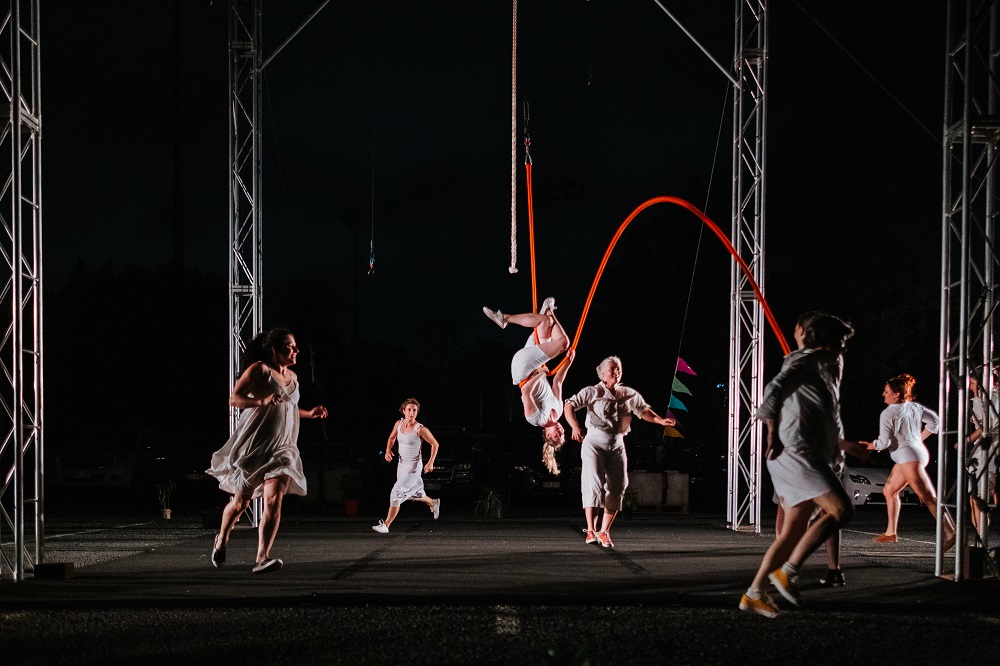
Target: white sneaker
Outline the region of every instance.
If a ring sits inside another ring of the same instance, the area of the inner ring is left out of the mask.
[[[434,519],[436,520],[439,518],[440,510],[441,500],[439,497],[431,508],[432,514]]]
[[[385,525],[384,521],[381,519],[377,525],[372,526],[372,530],[378,533],[383,534],[388,533],[389,529],[387,525]]]
[[[484,306],[483,309],[484,314],[496,323],[501,329],[506,329],[507,323],[501,311],[493,311],[488,308]]]
[[[539,310],[539,314],[544,314],[547,312],[552,312],[557,309],[554,297],[547,297],[543,302]]]

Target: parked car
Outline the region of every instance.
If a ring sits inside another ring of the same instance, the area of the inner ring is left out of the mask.
[[[168,477],[174,470],[176,458],[176,447],[163,433],[149,429],[119,429],[110,428],[93,431],[81,431],[74,434],[71,440],[55,442],[50,452],[55,454],[46,481],[57,487],[78,488],[135,488],[145,485],[153,485],[156,479]]]
[[[874,454],[869,462],[861,463],[849,457],[842,479],[845,488],[854,505],[859,506],[870,504],[885,504],[883,489],[892,467],[891,460]],[[911,488],[907,486],[902,495],[902,504],[920,504],[919,500]]]
[[[435,461],[434,470],[424,475],[424,488],[430,494],[446,492],[470,490],[476,480],[479,459],[489,438],[476,432],[473,428],[457,426],[435,426],[431,430],[439,444],[439,450]],[[427,461],[429,453],[425,443],[424,461]]]
[[[541,459],[542,438],[536,435],[516,437],[505,442],[508,475],[505,488],[509,493],[511,500],[526,499],[539,499],[547,497],[578,497],[580,492],[581,461],[579,444],[570,441],[555,455],[561,471],[559,475],[555,475],[548,471]]]

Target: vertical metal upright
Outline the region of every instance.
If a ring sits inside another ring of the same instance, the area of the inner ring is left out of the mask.
[[[750,268],[755,282],[764,290],[765,171],[766,155],[766,78],[768,43],[766,0],[736,0],[734,68],[739,83],[734,93],[733,122],[732,244]],[[731,270],[731,291],[727,523],[732,530],[760,532],[762,451],[762,424],[753,416],[763,394],[763,342],[764,322],[763,309],[746,277],[734,261]]]
[[[261,154],[261,46],[262,0],[230,0],[229,17],[229,156],[230,160],[229,189],[230,200],[229,211],[229,340],[230,354],[229,373],[230,391],[238,378],[240,358],[248,343],[262,328],[262,315]],[[253,525],[258,524],[261,508],[260,501],[251,504],[250,517]],[[230,410],[230,432],[235,431],[240,412],[234,408]]]
[[[1,270],[0,304],[12,316],[0,339],[0,407],[3,413],[0,429],[0,573],[21,582],[27,570],[43,560],[44,546],[43,475],[42,256],[41,161],[41,113],[39,0],[11,0],[0,5],[0,103],[3,107],[4,123],[0,144],[8,166],[0,176],[0,223],[3,227],[0,249]],[[13,540],[1,537],[3,532],[13,533]]]
[[[997,252],[997,186],[1000,133],[1000,70],[998,66],[1000,31],[1000,0],[949,0],[947,4],[943,141],[942,265],[939,407],[942,419],[938,450],[937,486],[938,504],[936,571],[937,576],[953,576],[956,581],[970,577],[968,549],[976,546],[986,553],[988,533],[984,513],[978,525],[966,527],[969,512],[970,452],[966,434],[972,429],[967,388],[971,372],[981,375],[981,388],[988,397],[998,389],[995,372],[1000,366],[996,345],[998,332],[996,315],[1000,261]],[[948,562],[943,551],[945,511],[952,513],[959,531],[955,552]],[[995,402],[989,399],[986,420],[996,422]],[[984,486],[982,474],[972,478]],[[957,442],[957,454],[950,448]]]

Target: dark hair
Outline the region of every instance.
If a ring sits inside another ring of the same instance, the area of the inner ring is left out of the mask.
[[[420,406],[419,401],[414,398],[406,398],[399,407],[399,411],[402,415],[404,412],[404,410],[407,405],[412,404],[416,406],[419,412]]]
[[[917,381],[911,374],[903,373],[889,379],[886,383],[893,392],[901,395],[904,401],[908,402],[914,400],[914,394],[913,389]]]
[[[799,319],[798,325],[802,327],[805,333],[804,343],[807,348],[823,348],[839,353],[844,351],[847,340],[853,336],[854,330],[850,324],[835,316],[823,313],[811,311],[802,315]]]
[[[240,375],[253,364],[260,361],[269,362],[275,350],[285,342],[288,337],[294,335],[290,330],[282,328],[275,328],[268,331],[259,333],[249,342],[240,359]]]

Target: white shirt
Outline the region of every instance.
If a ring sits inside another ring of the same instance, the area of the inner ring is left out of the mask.
[[[795,452],[816,464],[834,465],[840,456],[839,441],[844,437],[839,406],[839,388],[842,372],[842,359],[840,355],[833,356],[825,350],[803,348],[793,351],[785,357],[781,371],[766,386],[763,400],[757,414],[757,418],[779,421],[778,437],[785,448]]]
[[[637,391],[618,383],[613,392],[603,382],[593,386],[586,387],[566,401],[575,410],[587,407],[586,428],[599,430],[610,435],[626,435],[630,431],[631,415],[640,416],[649,406]]]
[[[879,436],[873,443],[877,451],[887,450],[892,454],[909,449],[916,451],[926,450],[921,434],[924,428],[933,433],[939,433],[939,419],[936,413],[917,402],[910,401],[886,406],[880,417],[880,429]],[[892,459],[896,460],[898,456],[894,455]],[[902,460],[908,461],[909,457]]]

